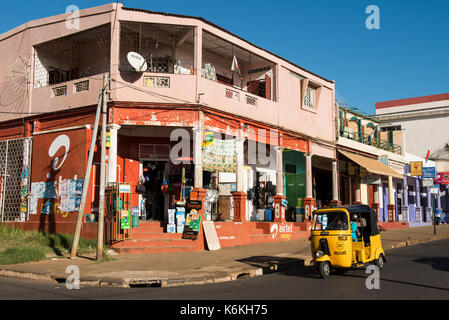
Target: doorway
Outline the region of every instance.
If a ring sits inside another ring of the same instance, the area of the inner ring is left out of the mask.
[[[162,187],[165,181],[167,181],[168,171],[168,161],[142,161],[143,168],[143,172],[142,176],[144,181],[145,191],[143,195],[145,210],[145,220],[161,221],[165,220],[165,213],[167,210],[167,194],[163,192]]]

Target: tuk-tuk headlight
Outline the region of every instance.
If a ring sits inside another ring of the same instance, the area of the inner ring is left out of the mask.
[[[320,251],[320,250],[316,252],[316,257],[319,258],[323,256],[324,255],[323,251]]]

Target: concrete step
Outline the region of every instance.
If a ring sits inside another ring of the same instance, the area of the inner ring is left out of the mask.
[[[185,239],[181,239],[159,238],[157,239],[141,239],[125,240],[112,245],[113,248],[126,247],[145,247],[158,246],[162,247],[177,246],[182,246],[186,245],[188,246],[192,245],[193,240]]]
[[[175,233],[155,232],[147,232],[135,233],[133,229],[133,240],[140,239],[158,239],[162,238],[169,239],[181,239],[182,237],[182,233]]]
[[[200,247],[196,246],[147,246],[145,247],[121,247],[113,248],[113,250],[119,254],[131,254],[150,253],[173,252],[178,252],[195,251],[202,250]]]

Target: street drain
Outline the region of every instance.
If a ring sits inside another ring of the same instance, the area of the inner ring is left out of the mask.
[[[147,281],[131,282],[129,283],[129,287],[132,288],[138,288],[157,287],[161,287],[162,285],[161,281],[156,280],[154,281]]]
[[[237,275],[236,280],[240,280],[250,278],[250,274],[248,273],[241,273]]]

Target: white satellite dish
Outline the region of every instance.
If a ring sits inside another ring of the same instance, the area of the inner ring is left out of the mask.
[[[135,70],[135,71],[140,72],[147,71],[148,67],[148,66],[144,58],[139,54],[135,52],[129,52],[127,56],[128,61],[130,64]]]

